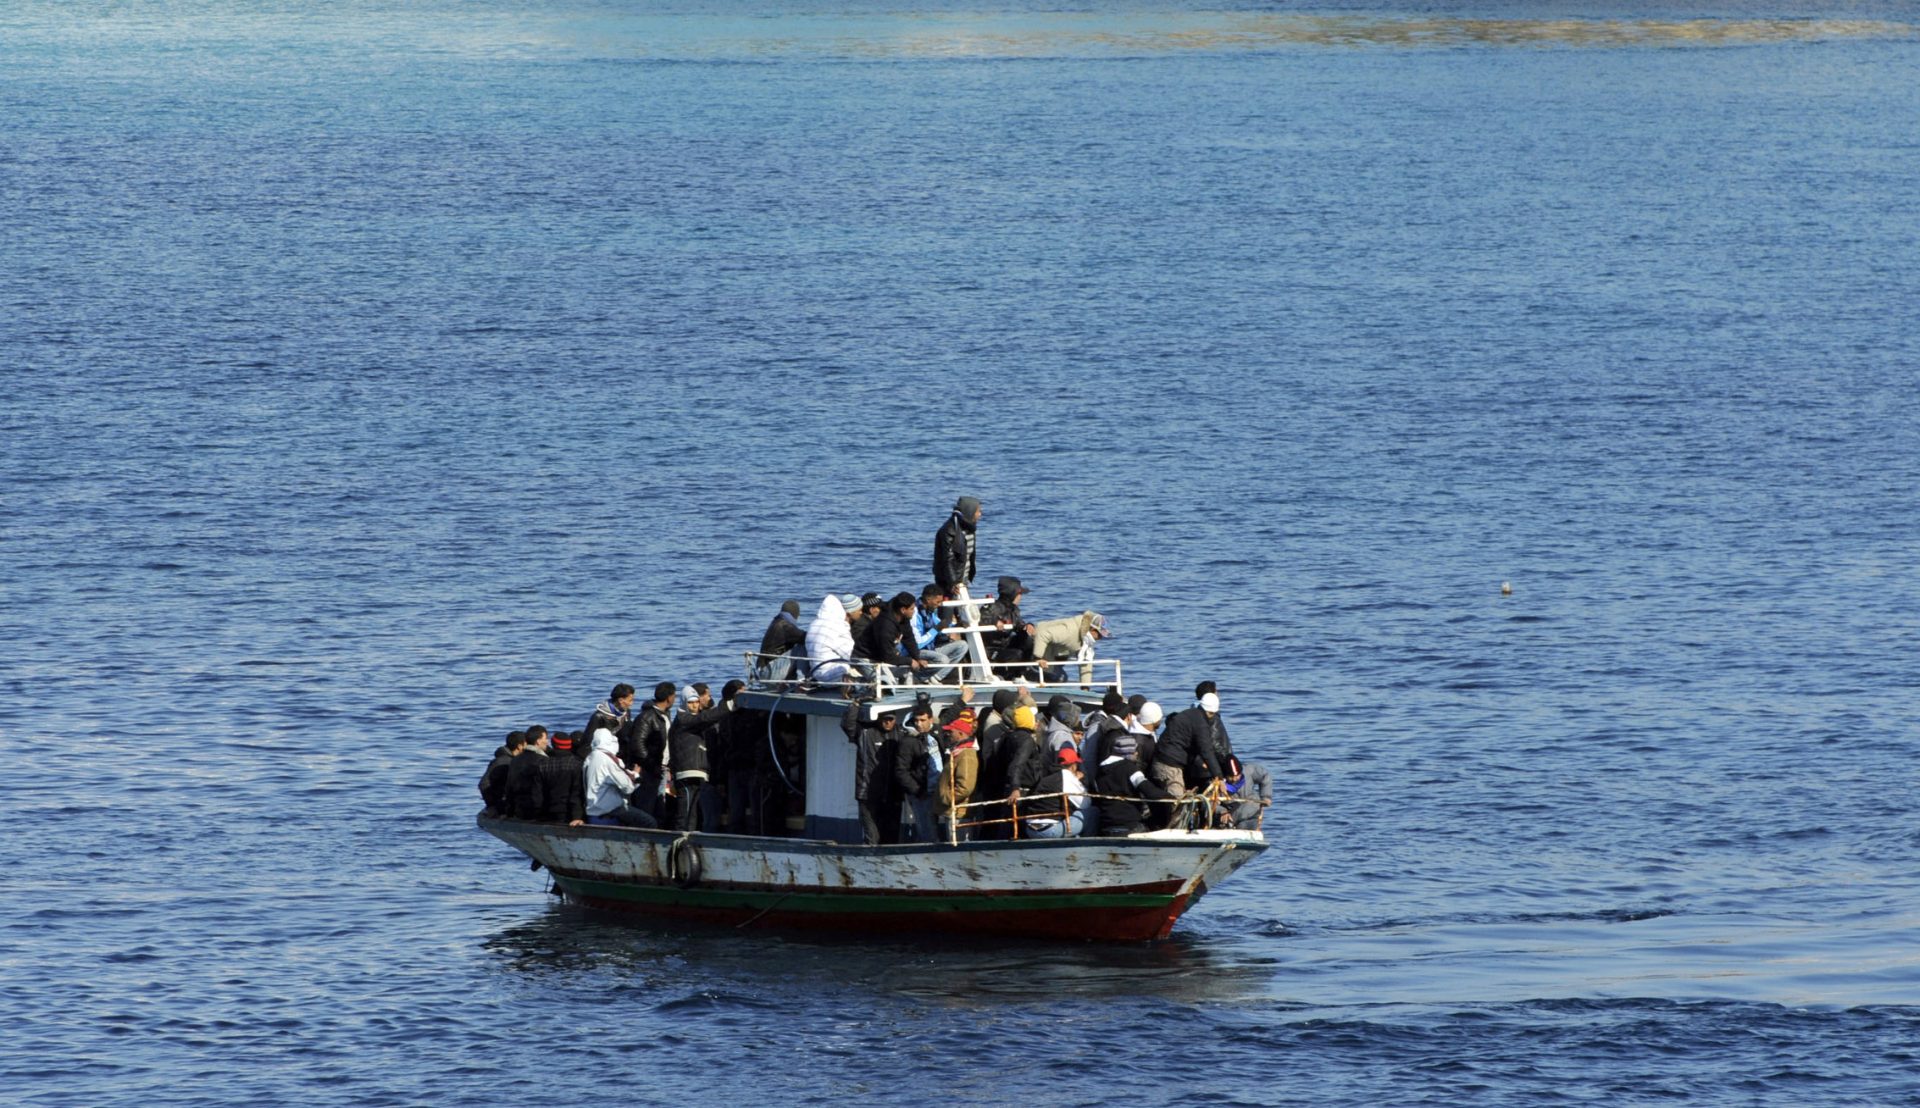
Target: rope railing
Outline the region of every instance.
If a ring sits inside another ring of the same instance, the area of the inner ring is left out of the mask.
[[[1203,814],[1204,823],[1197,829],[1212,830],[1220,828],[1215,815],[1224,804],[1235,802],[1235,798],[1225,792],[1225,783],[1217,779],[1204,788],[1177,798],[1161,799],[1137,796],[1124,796],[1086,792],[1060,792],[957,802],[949,794],[948,843],[958,845],[960,829],[996,826],[1012,824],[1014,841],[1020,839],[1024,821],[1031,819],[1057,819],[1064,823],[1070,822],[1072,814],[1071,797],[1083,797],[1089,801],[1111,800],[1169,806],[1188,809],[1188,823],[1192,822],[1196,813]],[[1020,814],[1020,807],[1023,802],[1054,800],[1060,800],[1060,815]],[[972,808],[1008,806],[1009,816],[967,821],[956,817]],[[1265,810],[1262,806],[1251,830],[1263,831]],[[1175,826],[1175,820],[1169,819],[1168,826]],[[1249,829],[1235,826],[1234,830]]]

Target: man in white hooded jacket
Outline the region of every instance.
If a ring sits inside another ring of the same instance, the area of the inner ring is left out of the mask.
[[[849,621],[850,615],[860,609],[861,601],[857,596],[839,597],[829,594],[823,600],[807,632],[806,651],[812,665],[812,679],[819,684],[828,684],[846,679],[849,674],[849,664],[854,652],[854,642]]]
[[[657,828],[657,821],[647,812],[627,804],[639,783],[620,765],[617,755],[618,741],[610,730],[602,728],[593,733],[590,754],[583,768],[585,790],[587,823],[594,825],[616,825],[644,828]]]

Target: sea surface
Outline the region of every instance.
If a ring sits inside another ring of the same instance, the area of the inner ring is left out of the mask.
[[[0,1101],[18,1105],[987,1104],[1916,1104],[1920,1082],[1920,9],[1901,2],[1012,5],[995,0],[309,3],[12,1],[0,8],[0,738],[11,755],[0,822]],[[1213,678],[1238,748],[1275,772],[1269,850],[1150,947],[808,936],[635,925],[561,904],[518,855],[474,828],[476,779],[507,730],[580,723],[613,682],[727,680],[783,599],[922,585],[935,529],[958,494],[982,497],[981,576],[1022,576],[1034,614],[1107,613],[1128,686],[1176,708]]]

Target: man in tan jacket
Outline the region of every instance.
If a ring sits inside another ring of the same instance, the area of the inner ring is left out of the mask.
[[[1080,615],[1035,623],[1033,633],[1033,660],[1040,669],[1043,682],[1061,679],[1055,676],[1056,671],[1049,663],[1078,659],[1082,664],[1080,668],[1080,683],[1084,686],[1092,684],[1092,668],[1090,662],[1094,655],[1094,643],[1111,636],[1105,617],[1093,611],[1083,611]]]

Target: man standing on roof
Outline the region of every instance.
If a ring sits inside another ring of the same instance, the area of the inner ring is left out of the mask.
[[[960,596],[959,589],[971,584],[976,572],[976,526],[982,514],[982,503],[975,497],[963,496],[957,500],[949,519],[937,532],[933,560],[933,575],[936,582],[948,596]]]

